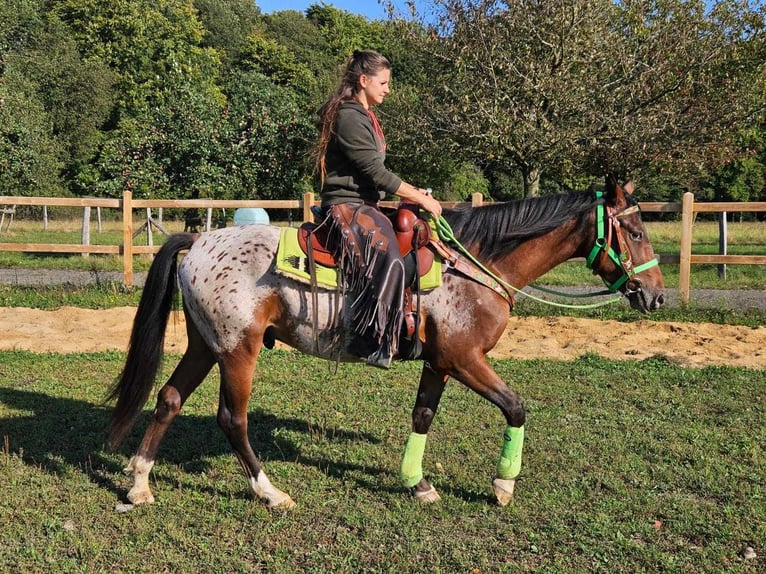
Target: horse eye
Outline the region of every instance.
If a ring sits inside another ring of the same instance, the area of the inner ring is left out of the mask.
[[[630,233],[630,237],[633,241],[637,242],[640,242],[643,238],[643,233],[641,232],[632,232]]]

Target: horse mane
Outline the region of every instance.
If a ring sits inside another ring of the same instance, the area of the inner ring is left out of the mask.
[[[451,227],[456,238],[464,245],[477,247],[479,259],[491,262],[510,252],[523,242],[551,231],[583,213],[592,209],[603,200],[597,200],[592,192],[573,192],[529,198],[508,202],[489,204],[473,208],[469,207],[443,211],[443,215]]]

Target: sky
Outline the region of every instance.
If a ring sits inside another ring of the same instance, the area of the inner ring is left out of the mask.
[[[261,12],[266,13],[282,10],[295,10],[303,12],[312,4],[323,4],[353,13],[362,15],[370,19],[387,19],[387,14],[382,5],[378,0],[265,0],[255,0],[256,5],[260,8]],[[406,8],[406,4],[404,0],[395,0],[394,5],[401,10]]]

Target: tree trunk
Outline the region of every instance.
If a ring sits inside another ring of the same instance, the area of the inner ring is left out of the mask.
[[[523,172],[524,186],[524,198],[532,197],[536,197],[539,195],[540,179],[540,170],[536,168],[532,168]]]

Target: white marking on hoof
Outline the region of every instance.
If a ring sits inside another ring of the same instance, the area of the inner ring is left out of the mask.
[[[134,478],[134,484],[128,493],[127,497],[130,502],[136,505],[153,503],[155,499],[151,492],[148,479],[149,473],[155,463],[137,455],[131,458],[128,465],[124,470],[128,473],[132,473]]]
[[[515,485],[515,479],[504,479],[496,478],[493,482],[493,489],[499,505],[505,507],[512,501]]]
[[[261,470],[258,475],[257,479],[250,479],[250,485],[253,492],[258,498],[266,502],[268,509],[274,509],[278,508],[285,509],[292,509],[296,505],[289,495],[273,486],[265,473]]]
[[[296,504],[291,498],[290,496],[285,493],[281,493],[285,496],[282,500],[276,501],[268,501],[268,509],[279,509],[290,510],[295,508]]]
[[[440,496],[436,490],[432,485],[427,491],[422,491],[413,490],[413,495],[419,502],[424,503],[434,503],[440,501]]]

